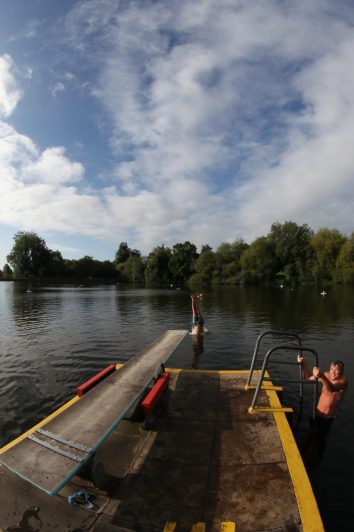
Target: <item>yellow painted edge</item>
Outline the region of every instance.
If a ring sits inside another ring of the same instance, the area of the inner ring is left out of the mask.
[[[165,526],[164,527],[163,532],[173,532],[175,530],[176,526],[176,522],[166,522]]]
[[[249,373],[249,370],[216,370],[196,369],[170,368],[166,368],[166,371],[173,373],[191,373],[214,374],[239,374],[243,375]],[[116,368],[118,369],[123,366],[125,365],[121,363],[117,363]],[[258,370],[254,370],[254,373],[260,373],[260,371]]]
[[[220,527],[220,532],[236,532],[236,524],[233,522],[222,522],[222,523]]]
[[[303,530],[305,532],[324,532],[324,528],[315,497],[304,465],[293,435],[285,415],[281,412],[273,412],[274,417],[288,466],[293,485],[301,519]],[[270,405],[276,407],[282,407],[276,392],[270,390],[266,392]]]
[[[17,438],[13,440],[1,448],[0,449],[0,454],[5,452],[25,439],[28,435],[32,433],[39,428],[43,426],[56,417],[61,413],[70,407],[81,398],[74,396],[74,397],[51,414],[43,420],[22,434]],[[168,368],[167,371],[175,373],[185,372],[200,373],[207,373],[222,374],[226,373],[239,374],[243,374],[248,373],[248,370],[201,370]],[[117,363],[115,368],[119,369],[125,364]]]
[[[6,451],[19,443],[23,440],[30,434],[34,432],[39,428],[45,425],[50,421],[66,410],[78,401],[81,398],[77,395],[63,405],[58,409],[51,414],[40,422],[22,434],[17,438],[13,440],[0,449],[0,455]],[[120,369],[124,364],[116,363],[116,369]]]
[[[6,451],[14,446],[26,438],[29,434],[33,433],[36,429],[43,426],[56,417],[61,413],[66,410],[79,400],[79,396],[75,396],[70,400],[43,420],[27,431],[14,440],[9,443],[0,449],[0,455]]]
[[[213,374],[247,374],[250,372],[247,370],[212,370],[192,369],[188,369],[170,368],[166,368],[166,371],[173,373],[192,373]]]
[[[205,523],[199,522],[201,523],[198,523],[194,524],[191,530],[191,532],[205,532]]]
[[[261,386],[261,390],[266,390],[264,389],[278,391],[283,391],[283,387],[279,386],[272,386],[268,385],[264,382],[265,383]],[[247,390],[255,390],[257,387],[253,385],[249,385],[244,387]]]
[[[236,524],[233,522],[222,522],[220,526],[220,532],[236,532]],[[166,522],[164,528],[163,527],[163,532],[174,532],[175,528],[176,528],[177,524],[176,522]],[[205,532],[205,523],[198,523],[192,526],[192,532]]]
[[[43,420],[15,439],[10,442],[0,449],[0,454],[5,452],[25,439],[28,435],[33,433],[34,431],[43,426],[56,417],[61,413],[70,407],[81,398],[74,396],[71,400],[66,403]],[[186,369],[168,368],[167,371],[174,373],[188,372],[195,373],[223,374],[247,374],[249,370],[200,370]],[[115,367],[118,369],[125,365],[123,363],[117,363]]]
[[[273,413],[276,412],[293,412],[293,409],[289,407],[268,406],[257,406],[253,408],[249,407],[251,408],[248,409],[249,413],[253,414],[259,412]]]

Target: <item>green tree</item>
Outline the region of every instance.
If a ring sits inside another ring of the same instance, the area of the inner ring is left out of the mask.
[[[222,243],[217,249],[215,254],[216,260],[216,275],[221,284],[237,283],[239,279],[239,275],[241,270],[241,265],[240,260],[242,255],[248,247],[248,244],[242,239],[238,239],[232,243]]]
[[[207,244],[203,245],[202,244],[201,250],[200,254],[201,252],[201,254],[207,251],[212,251],[212,247]]]
[[[26,277],[31,276],[38,276],[45,275],[50,267],[52,259],[51,252],[47,247],[45,241],[33,232],[25,232],[21,231],[15,234],[13,247],[7,258],[8,263],[12,266],[16,276],[22,276]]]
[[[347,283],[354,283],[354,233],[352,233],[350,238],[343,244],[340,250],[336,261],[336,265],[335,280],[340,282]]]
[[[336,229],[321,228],[313,237],[311,240],[311,244],[314,254],[313,272],[316,280],[332,280],[335,275],[337,257],[346,241],[345,237]]]
[[[349,283],[354,283],[354,233],[352,233],[350,239],[347,239],[342,246],[337,257],[336,263],[336,267],[334,275],[334,280],[338,282]]]
[[[118,278],[118,273],[114,263],[108,260],[104,260],[106,261],[96,261],[96,268],[95,277],[104,278]]]
[[[170,284],[172,280],[172,276],[169,267],[169,263],[171,256],[171,249],[163,246],[156,246],[153,250],[148,256],[145,268],[145,279],[147,283],[152,284],[160,284],[158,285]]]
[[[194,263],[198,256],[196,246],[188,241],[183,242],[185,243],[178,243],[173,246],[172,251],[172,255],[169,261],[169,268],[172,274],[173,278],[175,284],[180,285],[185,285],[191,276],[194,272]]]
[[[65,271],[64,262],[64,260],[61,254],[58,250],[55,251],[49,250],[49,259],[46,271],[45,272],[46,275],[53,275],[51,276],[63,275]]]
[[[83,278],[93,278],[97,270],[97,264],[95,260],[94,260],[92,256],[88,256],[86,255],[78,260],[74,261],[74,270],[75,276]]]
[[[216,266],[216,257],[214,252],[210,249],[202,252],[196,260],[194,265],[195,273],[191,276],[190,280],[190,284],[208,285],[212,283],[215,272]]]
[[[76,261],[72,259],[63,259],[63,275],[66,277],[76,277],[75,268]]]
[[[272,224],[270,232],[268,236],[269,240],[273,243],[275,253],[278,263],[276,267],[278,276],[290,284],[293,281],[309,279],[310,273],[310,264],[312,255],[312,251],[310,243],[313,236],[313,232],[307,224],[299,225],[292,221],[288,221],[283,224],[277,222]]]
[[[3,268],[3,277],[6,278],[11,278],[13,276],[13,272],[9,265],[6,263]]]
[[[127,242],[121,242],[119,247],[115,255],[115,263],[118,274],[120,281],[127,282],[141,282],[143,279],[144,266],[144,262],[141,257],[141,252],[138,250],[129,248]]]
[[[123,278],[129,282],[134,283],[138,283],[143,282],[144,278],[144,263],[139,253],[135,253],[133,252],[124,263],[119,266],[120,270],[119,271],[123,274]]]
[[[117,251],[115,255],[115,261],[118,265],[119,264],[126,262],[131,254],[131,250],[128,246],[127,242],[121,242]]]
[[[276,271],[277,259],[275,255],[274,246],[271,240],[264,236],[256,239],[243,253],[240,260],[242,271],[242,282],[245,284],[250,284],[273,281],[275,276]]]

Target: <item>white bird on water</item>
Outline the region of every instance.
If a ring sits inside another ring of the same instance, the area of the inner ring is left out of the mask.
[[[323,296],[325,296],[327,293],[324,291],[322,291],[321,294]]]

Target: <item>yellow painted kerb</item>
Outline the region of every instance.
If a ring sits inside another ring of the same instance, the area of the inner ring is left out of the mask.
[[[236,532],[236,524],[233,522],[224,522],[221,524],[220,531],[221,532]]]
[[[81,398],[78,396],[74,396],[74,397],[51,414],[43,420],[34,426],[14,440],[10,442],[6,445],[0,449],[0,455],[6,451],[14,446],[26,438],[30,434],[34,432],[39,428],[45,425],[50,421],[56,417],[61,413],[66,410],[79,400]],[[123,364],[117,363],[116,365],[116,369],[122,368]]]
[[[6,451],[14,446],[24,439],[30,434],[34,432],[39,428],[43,426],[67,409],[79,400],[79,396],[75,396],[69,401],[46,418],[14,440],[9,443],[0,449],[0,455]]]
[[[194,524],[191,530],[191,532],[205,532],[205,523],[201,522]]]
[[[303,532],[324,532],[324,528],[310,482],[297,446],[287,420],[285,414],[281,412],[273,412],[273,414],[286,458],[297,501],[303,529]],[[266,393],[271,407],[278,408],[282,406],[276,393],[269,389]]]
[[[177,523],[175,522],[167,522],[164,527],[163,532],[174,532]]]

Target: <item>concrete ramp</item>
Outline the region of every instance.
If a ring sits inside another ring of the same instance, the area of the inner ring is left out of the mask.
[[[15,445],[7,448],[0,456],[0,462],[16,474],[50,495],[55,495],[89,459],[102,444],[142,394],[153,378],[160,365],[166,362],[189,332],[185,330],[169,330],[141,352],[136,355],[119,370],[110,375],[70,407],[43,426],[34,431]]]

